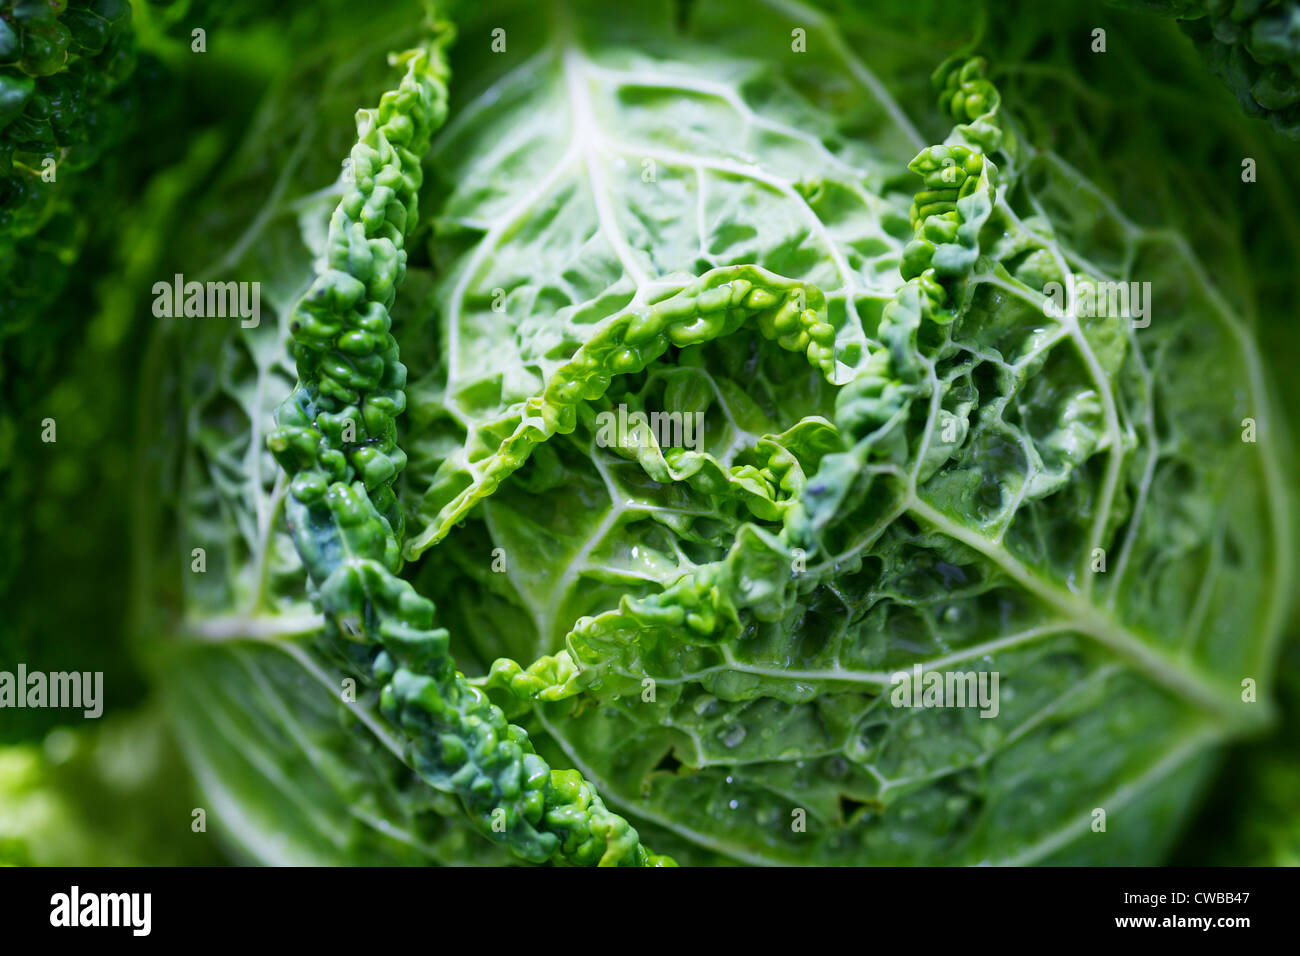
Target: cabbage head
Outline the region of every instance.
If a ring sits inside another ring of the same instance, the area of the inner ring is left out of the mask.
[[[1271,721],[1293,541],[1283,427],[1255,334],[1274,314],[1287,264],[1261,256],[1235,214],[1288,180],[1262,147],[1251,183],[1204,117],[1236,106],[1211,76],[1168,91],[1151,58],[1196,59],[1161,21],[1116,25],[1108,53],[1089,53],[1088,18],[926,2],[809,6],[794,0],[703,0],[693,3],[438,4],[340,12],[273,82],[228,151],[194,149],[207,181],[176,186],[189,212],[159,276],[260,284],[261,320],[159,319],[143,357],[140,432],[154,486],[139,493],[139,631],[214,827],[241,858],[276,863],[1144,864],[1166,859],[1229,744]],[[998,679],[985,706],[931,706],[921,689],[966,674]],[[1160,121],[1123,112],[1124,90]]]

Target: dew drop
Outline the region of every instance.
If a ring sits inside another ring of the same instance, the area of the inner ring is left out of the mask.
[[[735,724],[727,729],[722,739],[725,746],[729,748],[735,748],[743,741],[746,735],[746,730],[741,724]]]

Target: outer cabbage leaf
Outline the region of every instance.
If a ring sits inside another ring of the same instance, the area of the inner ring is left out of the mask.
[[[1231,0],[1108,0],[1110,4],[1176,18],[1203,56],[1209,69],[1233,92],[1246,115],[1266,118],[1276,131],[1292,139],[1300,138],[1300,5],[1291,0],[1250,0],[1244,3]]]
[[[189,817],[193,797],[178,748],[168,732],[163,709],[149,705],[133,713],[108,716],[103,722],[75,729],[59,728],[49,733],[41,743],[6,744],[0,748],[0,864],[19,866],[82,866],[211,865],[222,862],[214,846],[200,833],[189,832],[180,840],[176,833]]]

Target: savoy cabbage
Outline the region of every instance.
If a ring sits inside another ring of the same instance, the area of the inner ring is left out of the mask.
[[[1294,535],[1287,443],[1261,339],[1295,290],[1286,255],[1241,216],[1271,207],[1289,151],[1243,120],[1172,28],[1098,9],[1050,18],[978,3],[956,19],[949,4],[702,0],[691,3],[390,3],[379,14],[332,7],[327,35],[297,44],[236,128],[209,128],[138,200],[145,232],[182,201],[183,217],[130,263],[135,281],[257,282],[261,321],[153,313],[142,355],[132,483],[133,641],[220,836],[237,858],[276,863],[699,863],[812,864],[1153,863],[1168,859],[1231,744],[1255,738],[1276,721]],[[932,680],[979,676],[979,706],[944,706]],[[1251,145],[1252,176],[1223,144],[1224,129]],[[1248,773],[1290,789],[1295,779],[1263,761]],[[1162,113],[1158,126],[1121,108],[1125,94]],[[1297,247],[1292,202],[1275,212]]]

